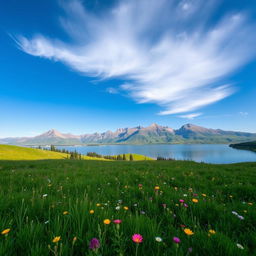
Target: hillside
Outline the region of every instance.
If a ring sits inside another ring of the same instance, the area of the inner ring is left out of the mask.
[[[107,144],[151,144],[164,143],[175,144],[180,143],[187,144],[198,143],[213,144],[221,143],[226,144],[243,142],[256,140],[256,133],[252,133],[231,131],[226,131],[219,129],[212,129],[190,124],[183,125],[181,128],[175,130],[167,126],[162,126],[154,123],[147,127],[138,126],[131,128],[118,128],[115,132],[110,131],[99,133],[77,135],[73,135],[69,133],[62,133],[53,129],[40,135],[32,137],[4,138],[0,140],[0,144],[19,145],[74,145]]]
[[[66,159],[69,155],[65,153],[55,152],[47,150],[36,149],[32,148],[24,147],[9,145],[0,145],[0,160],[37,160],[58,159]],[[134,161],[153,160],[155,160],[151,158],[143,155],[136,154],[132,154],[133,158]],[[93,157],[82,155],[82,159],[85,160],[96,160],[111,161],[109,160],[104,158],[98,157]],[[124,154],[126,155],[126,159],[129,160],[130,154]]]
[[[231,147],[238,149],[248,150],[256,152],[256,141],[251,141],[253,142],[249,142],[234,144],[230,144],[230,148]]]

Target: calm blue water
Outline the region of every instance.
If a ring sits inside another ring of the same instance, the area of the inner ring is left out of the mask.
[[[80,153],[85,154],[88,152],[95,152],[99,154],[106,155],[114,155],[126,153],[133,153],[145,155],[154,158],[161,156],[167,158],[171,158],[179,160],[192,160],[197,162],[214,163],[222,164],[227,163],[247,162],[252,161],[256,161],[256,153],[248,151],[243,150],[239,150],[231,148],[227,145],[223,144],[195,144],[185,145],[187,144],[175,145],[162,144],[160,145],[112,145],[90,146],[58,146],[59,150],[64,148],[71,151],[75,150]]]

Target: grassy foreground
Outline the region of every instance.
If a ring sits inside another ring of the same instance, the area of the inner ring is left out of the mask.
[[[256,231],[255,220],[256,212],[255,203],[256,195],[255,191],[256,183],[256,163],[250,163],[227,165],[212,165],[178,161],[143,161],[139,162],[113,161],[44,160],[42,161],[0,161],[0,232],[4,231],[0,238],[0,255],[102,255],[106,256],[123,255],[156,255],[161,256],[166,255],[219,255],[231,256],[246,255],[256,255]],[[89,243],[92,238],[97,238],[100,242],[100,248],[96,250],[89,250]],[[139,244],[134,243],[131,238],[133,234],[142,234],[143,242]],[[177,237],[181,240],[179,244],[173,242],[173,237]],[[122,220],[121,224],[112,223],[116,219]],[[110,225],[102,222],[107,219],[111,220]]]

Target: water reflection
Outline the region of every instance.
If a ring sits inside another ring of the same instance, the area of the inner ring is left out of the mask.
[[[95,152],[99,154],[106,155],[114,155],[126,153],[133,153],[140,154],[155,158],[159,156],[181,160],[191,160],[199,162],[214,163],[232,163],[241,162],[256,161],[256,153],[248,151],[234,149],[229,147],[228,145],[218,144],[195,144],[187,145],[183,144],[179,145],[157,144],[159,145],[113,145],[91,146],[83,146],[71,147],[73,146],[57,147],[61,149],[64,148],[70,150],[76,150],[80,153],[85,154],[88,152]]]

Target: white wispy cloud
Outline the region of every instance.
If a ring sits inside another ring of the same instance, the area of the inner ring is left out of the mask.
[[[190,113],[192,114],[181,115],[179,116],[180,118],[191,119],[191,120],[197,117],[202,115],[202,113]]]
[[[94,14],[87,11],[79,1],[62,2],[67,15],[61,18],[61,24],[70,38],[69,42],[65,42],[42,35],[37,35],[31,38],[20,36],[16,37],[20,49],[29,54],[62,62],[81,74],[102,79],[113,78],[120,78],[126,81],[119,89],[126,91],[129,96],[133,98],[139,103],[154,103],[163,107],[162,115],[190,112],[223,99],[234,92],[232,86],[222,81],[255,56],[255,28],[248,20],[247,15],[240,13],[226,14],[217,21],[213,23],[211,18],[217,8],[215,5],[216,1],[194,0],[181,1],[171,0],[122,0],[115,6],[103,13]]]

